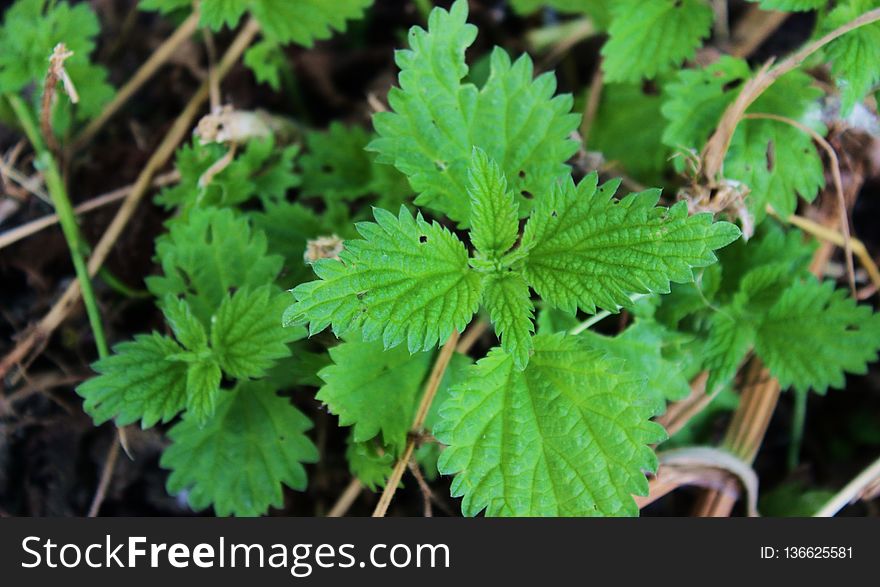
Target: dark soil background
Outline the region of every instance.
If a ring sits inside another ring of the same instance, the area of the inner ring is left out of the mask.
[[[0,516],[84,516],[94,495],[115,429],[110,424],[95,428],[72,388],[89,376],[95,350],[84,311],[80,306],[53,335],[42,354],[21,373],[8,373],[0,394]],[[239,65],[222,83],[223,99],[241,109],[265,108],[320,129],[333,120],[369,125],[368,92],[383,96],[396,77],[392,50],[404,46],[406,29],[422,21],[413,3],[402,0],[377,0],[364,21],[352,23],[348,33],[318,44],[311,51],[291,46],[287,52],[294,74],[279,93],[256,83],[247,69]],[[764,493],[794,481],[813,489],[838,489],[880,454],[880,367],[874,365],[868,375],[850,378],[846,389],[822,396],[811,394],[800,466],[790,475],[786,466],[794,394],[785,391],[756,464]],[[198,74],[205,62],[203,46],[196,36],[105,128],[91,146],[70,163],[69,186],[74,205],[131,183],[199,83]],[[7,355],[23,332],[45,314],[72,278],[73,270],[61,230],[56,225],[0,251],[0,355]],[[162,426],[145,431],[129,427],[134,461],[121,456],[100,513],[109,516],[194,515],[183,500],[168,495],[164,486],[167,473],[157,465],[165,440]],[[112,84],[120,87],[174,29],[174,23],[150,13],[134,11],[135,0],[91,0],[104,26],[96,58],[110,69]],[[322,452],[320,464],[309,466],[309,487],[305,493],[288,492],[286,506],[270,515],[321,515],[331,507],[350,480],[344,456],[345,431],[314,401],[314,389],[297,395],[294,400],[316,423],[311,435]],[[163,212],[145,199],[108,259],[107,268],[127,286],[142,290],[144,276],[158,272],[152,260],[154,238],[162,232]],[[528,20],[514,16],[503,1],[471,0],[471,19],[482,31],[469,56],[477,56],[497,43],[515,54],[525,49],[524,32],[547,16],[540,13]],[[125,299],[96,279],[95,285],[111,344],[164,325],[151,299]],[[582,92],[593,76],[601,40],[591,39],[574,46],[556,66],[561,91]],[[867,177],[853,212],[854,231],[876,257],[880,247],[880,177]],[[814,20],[810,15],[794,15],[750,57],[757,62],[789,51],[809,38]],[[645,515],[688,515],[695,493],[684,489],[646,508]],[[389,515],[422,515],[422,495],[410,476],[393,503]],[[15,215],[1,219],[1,232],[52,212],[44,202],[30,196]],[[116,210],[115,204],[81,217],[81,227],[91,244],[99,239]],[[458,514],[460,505],[448,496],[448,481],[441,477],[432,483],[437,499],[434,515]],[[377,497],[365,491],[349,512],[353,515],[369,515]],[[0,126],[0,152],[6,153],[21,139],[15,131]],[[878,515],[878,501],[848,507],[845,515]],[[878,158],[876,144],[866,141],[848,155],[873,160]],[[712,422],[706,442],[717,442],[724,433],[727,415]],[[745,2],[730,1],[733,22],[744,12]],[[225,47],[232,35],[217,34],[217,46]],[[4,12],[11,2],[3,0],[0,7]]]

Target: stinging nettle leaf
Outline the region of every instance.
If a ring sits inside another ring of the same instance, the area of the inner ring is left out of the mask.
[[[319,280],[303,284],[291,290],[296,301],[284,314],[284,324],[308,323],[310,335],[331,326],[338,337],[350,331],[358,331],[365,341],[381,340],[386,349],[405,343],[410,351],[427,350],[446,340],[454,329],[461,332],[478,309],[481,292],[480,276],[469,268],[467,251],[457,237],[437,223],[429,224],[418,213],[415,218],[402,206],[398,216],[378,208],[374,209],[375,222],[362,222],[356,226],[363,239],[347,240],[339,260],[322,259],[312,265]]]
[[[636,82],[643,78],[652,78],[661,73],[672,70],[686,60],[694,56],[703,39],[709,36],[713,19],[713,12],[708,2],[701,0],[619,0],[612,8],[612,19],[609,29],[609,39],[602,48],[603,68],[606,82]]]
[[[165,275],[148,277],[146,281],[149,291],[159,298],[169,295],[183,297],[205,327],[231,288],[258,287],[274,281],[280,270],[283,260],[280,256],[267,254],[267,240],[265,234],[252,228],[247,218],[237,215],[231,209],[195,208],[185,217],[172,222],[169,232],[157,240],[156,255]]]
[[[264,382],[243,382],[234,391],[223,391],[217,399],[216,414],[203,427],[190,413],[168,433],[173,443],[163,453],[160,463],[162,467],[171,470],[167,483],[169,493],[176,494],[186,491],[187,499],[193,509],[202,510],[212,505],[217,516],[255,516],[265,514],[269,507],[281,507],[283,503],[282,484],[301,491],[306,485],[306,472],[302,464],[316,462],[319,452],[305,434],[312,422],[285,398],[277,396],[273,388]]]
[[[173,339],[154,333],[147,335],[137,335],[134,340],[115,345],[112,356],[100,360],[93,364],[93,368],[99,375],[81,384],[75,391],[85,399],[84,407],[98,425],[113,418],[118,426],[124,426],[140,420],[142,428],[148,428],[159,422],[168,422],[185,408],[187,400],[186,388],[187,364],[169,358],[183,351]]]
[[[500,47],[492,53],[490,77],[481,89],[462,81],[469,71],[463,56],[476,37],[476,27],[467,23],[468,9],[466,0],[457,0],[448,11],[436,8],[430,13],[428,31],[414,26],[408,34],[410,49],[396,52],[396,60],[400,69],[399,88],[391,88],[388,98],[393,111],[375,114],[373,121],[379,137],[368,146],[380,155],[378,161],[392,164],[407,176],[417,196],[416,203],[438,210],[464,226],[470,218],[470,203],[467,194],[468,170],[474,146],[481,148],[502,168],[524,212],[528,210],[529,198],[536,197],[555,179],[571,172],[565,163],[576,151],[578,145],[568,137],[578,126],[580,115],[571,114],[572,100],[570,95],[554,96],[556,82],[552,74],[546,73],[534,79],[532,62],[526,54],[514,62]]]
[[[469,171],[469,180],[468,193],[471,199],[470,236],[471,241],[479,253],[491,259],[498,259],[512,247],[518,238],[519,227],[518,216],[518,207],[512,192],[508,190],[506,178],[498,165],[479,148],[475,148]]]
[[[452,496],[463,496],[462,512],[471,517],[483,510],[490,516],[587,516],[639,514],[632,495],[646,495],[648,488],[645,472],[657,469],[656,457],[648,445],[665,440],[663,428],[648,420],[653,414],[641,392],[645,382],[627,371],[622,361],[609,359],[576,338],[560,334],[535,336],[535,352],[524,372],[517,369],[510,355],[497,348],[471,368],[469,378],[454,388],[440,410],[440,420],[434,429],[436,437],[448,446],[438,461],[441,473],[456,475],[452,485]]]
[[[618,201],[612,199],[619,182],[598,186],[596,173],[586,176],[576,187],[571,179],[555,184],[546,197],[539,200],[525,228],[522,247],[529,251],[524,267],[525,279],[545,301],[570,313],[578,309],[592,314],[598,308],[615,311],[630,303],[630,294],[669,293],[671,281],[680,283],[693,281],[692,268],[710,266],[716,259],[713,251],[729,244],[740,236],[739,228],[727,222],[713,222],[710,213],[688,216],[685,202],[680,202],[670,208],[658,207],[659,189],[631,194]]]
[[[224,298],[213,320],[211,335],[212,348],[223,371],[234,378],[256,378],[264,376],[277,360],[289,356],[290,350],[286,343],[292,341],[297,333],[283,327],[279,322],[288,301],[275,287],[267,285],[256,289],[243,288]]]
[[[793,387],[802,393],[811,388],[822,394],[829,388],[844,388],[844,372],[860,374],[867,373],[867,364],[877,360],[877,353],[880,348],[880,314],[874,314],[869,306],[859,305],[842,289],[835,290],[833,282],[819,283],[813,278],[796,283],[784,292],[769,310],[758,328],[754,349],[783,387]]]
[[[193,362],[188,365],[186,376],[187,414],[200,426],[204,426],[214,415],[218,398],[221,393],[220,384],[222,376],[220,366],[212,358]]]
[[[518,368],[524,369],[528,363],[531,350],[533,346],[532,336],[534,332],[534,307],[530,298],[529,286],[518,271],[498,274],[488,274],[484,281],[483,301],[504,350],[511,354]]]

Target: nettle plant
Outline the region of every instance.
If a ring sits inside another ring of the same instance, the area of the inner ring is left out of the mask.
[[[395,473],[411,453],[428,478],[449,474],[465,515],[637,515],[634,495],[645,495],[666,432],[654,419],[691,392],[690,380],[708,371],[707,392],[730,388],[742,362],[757,355],[782,385],[803,392],[843,386],[845,373],[863,373],[880,348],[880,317],[808,271],[815,246],[767,213],[785,219],[824,186],[823,164],[810,134],[826,131],[815,105],[822,93],[800,69],[780,77],[750,105],[731,138],[719,181],[734,197],[722,206],[708,206],[686,187],[678,203],[663,203],[659,188],[619,195],[621,180],[605,181],[583,169],[585,158],[572,96],[557,94],[554,74],[535,75],[532,61],[495,48],[488,57],[485,82],[471,83],[464,54],[477,38],[464,0],[430,11],[427,28],[410,29],[407,50],[398,51],[399,83],[388,95],[389,110],[373,116],[374,133],[334,122],[329,129],[244,137],[234,146],[195,139],[176,153],[180,182],[158,194],[155,202],[174,214],[155,246],[160,273],[146,279],[168,328],[121,343],[93,366],[98,375],[76,389],[96,423],[171,425],[161,466],[170,470],[168,491],[185,494],[194,510],[212,507],[218,515],[259,515],[283,504],[283,488],[306,489],[306,465],[319,459],[303,407],[309,387],[349,431],[346,458],[351,471],[368,489],[397,489]],[[620,1],[514,0],[511,7],[525,15],[544,5],[587,16],[609,36],[602,50],[605,83],[586,143],[639,179],[661,184],[671,167],[695,180],[701,150],[742,88],[756,75],[745,61],[727,56],[703,67],[682,68],[712,31],[712,7],[703,0]],[[281,46],[291,42],[307,46],[363,14],[370,1],[201,0],[200,23],[213,29],[236,25],[249,10],[265,36],[244,58],[258,78],[277,89],[285,67]],[[848,117],[880,80],[880,59],[861,59],[878,51],[876,21],[825,44],[810,59],[830,67],[840,89],[837,113]],[[784,10],[820,9],[817,36],[850,21],[877,3],[764,0],[761,7]],[[63,3],[19,0],[4,26],[28,10],[46,17],[40,52],[54,45]],[[458,336],[487,324],[499,343],[476,362]],[[13,94],[41,76],[35,64],[26,77],[0,54],[0,89]],[[620,333],[608,337],[589,328],[625,308],[634,319]],[[191,0],[146,0],[141,7],[169,12],[191,10]],[[78,32],[85,68],[94,30],[83,25]],[[713,218],[723,211],[742,225]]]

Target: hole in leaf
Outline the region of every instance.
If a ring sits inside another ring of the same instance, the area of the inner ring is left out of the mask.
[[[773,171],[775,164],[775,150],[774,143],[772,140],[767,143],[766,158],[766,162],[767,170],[771,172]]]
[[[423,244],[428,242],[428,237],[425,235],[420,235],[419,238],[419,242]]]
[[[523,170],[519,170],[518,175],[521,178],[525,178],[526,176],[526,172]]]
[[[521,190],[521,195],[526,199],[530,200],[534,197],[532,193],[526,190]]]
[[[558,214],[556,210],[553,210],[551,213],[551,217],[558,217]]]
[[[722,87],[722,92],[727,92],[741,86],[743,82],[743,78],[739,78],[728,81]]]

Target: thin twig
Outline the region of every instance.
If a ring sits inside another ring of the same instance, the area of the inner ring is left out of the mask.
[[[112,248],[133,215],[140,201],[148,190],[154,176],[170,159],[179,143],[186,137],[199,111],[208,97],[208,83],[204,82],[180,114],[160,145],[148,161],[116,215],[95,248],[88,265],[89,275],[94,276],[103,264]],[[37,325],[0,362],[0,380],[15,365],[25,360],[29,352],[47,338],[67,316],[80,298],[80,285],[78,280],[71,283],[61,297]],[[238,60],[259,32],[259,25],[252,18],[238,34],[226,52],[217,69],[218,78],[223,78]]]
[[[118,459],[120,444],[115,437],[111,443],[99,483],[99,484],[88,512],[87,517],[96,517],[104,500]]]
[[[59,219],[57,214],[50,214],[4,232],[0,234],[0,250],[18,241],[28,237],[42,230],[58,223]],[[79,215],[95,210],[123,199],[131,192],[133,186],[129,185],[112,191],[89,200],[73,208],[74,214]],[[175,170],[156,177],[151,184],[152,188],[164,187],[180,180],[179,172]]]
[[[769,61],[747,82],[735,100],[726,109],[715,131],[703,149],[702,156],[704,176],[711,186],[719,176],[736,127],[746,111],[764,91],[783,75],[797,68],[811,55],[832,41],[855,29],[880,20],[880,8],[865,13],[852,21],[838,28],[806,46],[775,66]]]
[[[844,247],[848,280],[852,295],[856,297],[855,272],[853,259],[852,240],[849,222],[849,217],[842,182],[839,159],[834,149],[826,139],[813,129],[793,119],[773,114],[759,113],[748,113],[743,118],[752,119],[763,119],[781,122],[789,125],[807,134],[824,149],[830,160],[831,172],[839,207],[841,233],[844,239]]]
[[[582,148],[585,149],[589,139],[589,134],[598,111],[601,101],[604,80],[603,75],[602,64],[600,60],[592,77],[590,85],[588,90],[589,94],[584,109],[583,119],[580,128],[580,132],[583,142]]]
[[[415,448],[416,437],[421,431],[437,391],[454,352],[460,335],[456,330],[451,335],[439,353],[426,385],[422,398],[410,429],[411,431],[404,451],[396,463],[388,480],[382,495],[373,513],[373,517],[384,517],[402,478],[404,472]]]
[[[86,143],[90,142],[112,116],[144,85],[149,81],[162,65],[170,59],[182,43],[186,41],[197,29],[200,16],[197,9],[177,28],[174,33],[159,46],[137,71],[134,75],[116,94],[113,100],[105,106],[101,113],[88,124],[72,143],[71,149],[72,153],[81,149]]]
[[[837,231],[812,220],[798,215],[792,215],[784,219],[784,221],[822,240],[833,244],[839,247],[845,246],[845,237]],[[874,261],[863,242],[856,238],[851,238],[850,243],[853,253],[863,266],[871,281],[876,287],[880,287],[880,270]],[[778,218],[779,217],[771,207],[769,212]]]
[[[465,355],[469,352],[472,347],[488,329],[489,323],[484,320],[479,320],[468,328],[460,340],[456,349],[456,352],[460,354]]]
[[[353,477],[351,481],[328,513],[326,517],[343,517],[362,492],[364,486],[357,477]]]
[[[866,487],[873,484],[880,476],[880,457],[830,499],[827,503],[814,514],[815,517],[832,517],[839,512],[842,508],[856,500]]]
[[[412,458],[408,463],[408,468],[415,478],[422,494],[423,498],[424,517],[433,517],[432,509],[432,505],[433,494],[422,473],[417,462]]]

